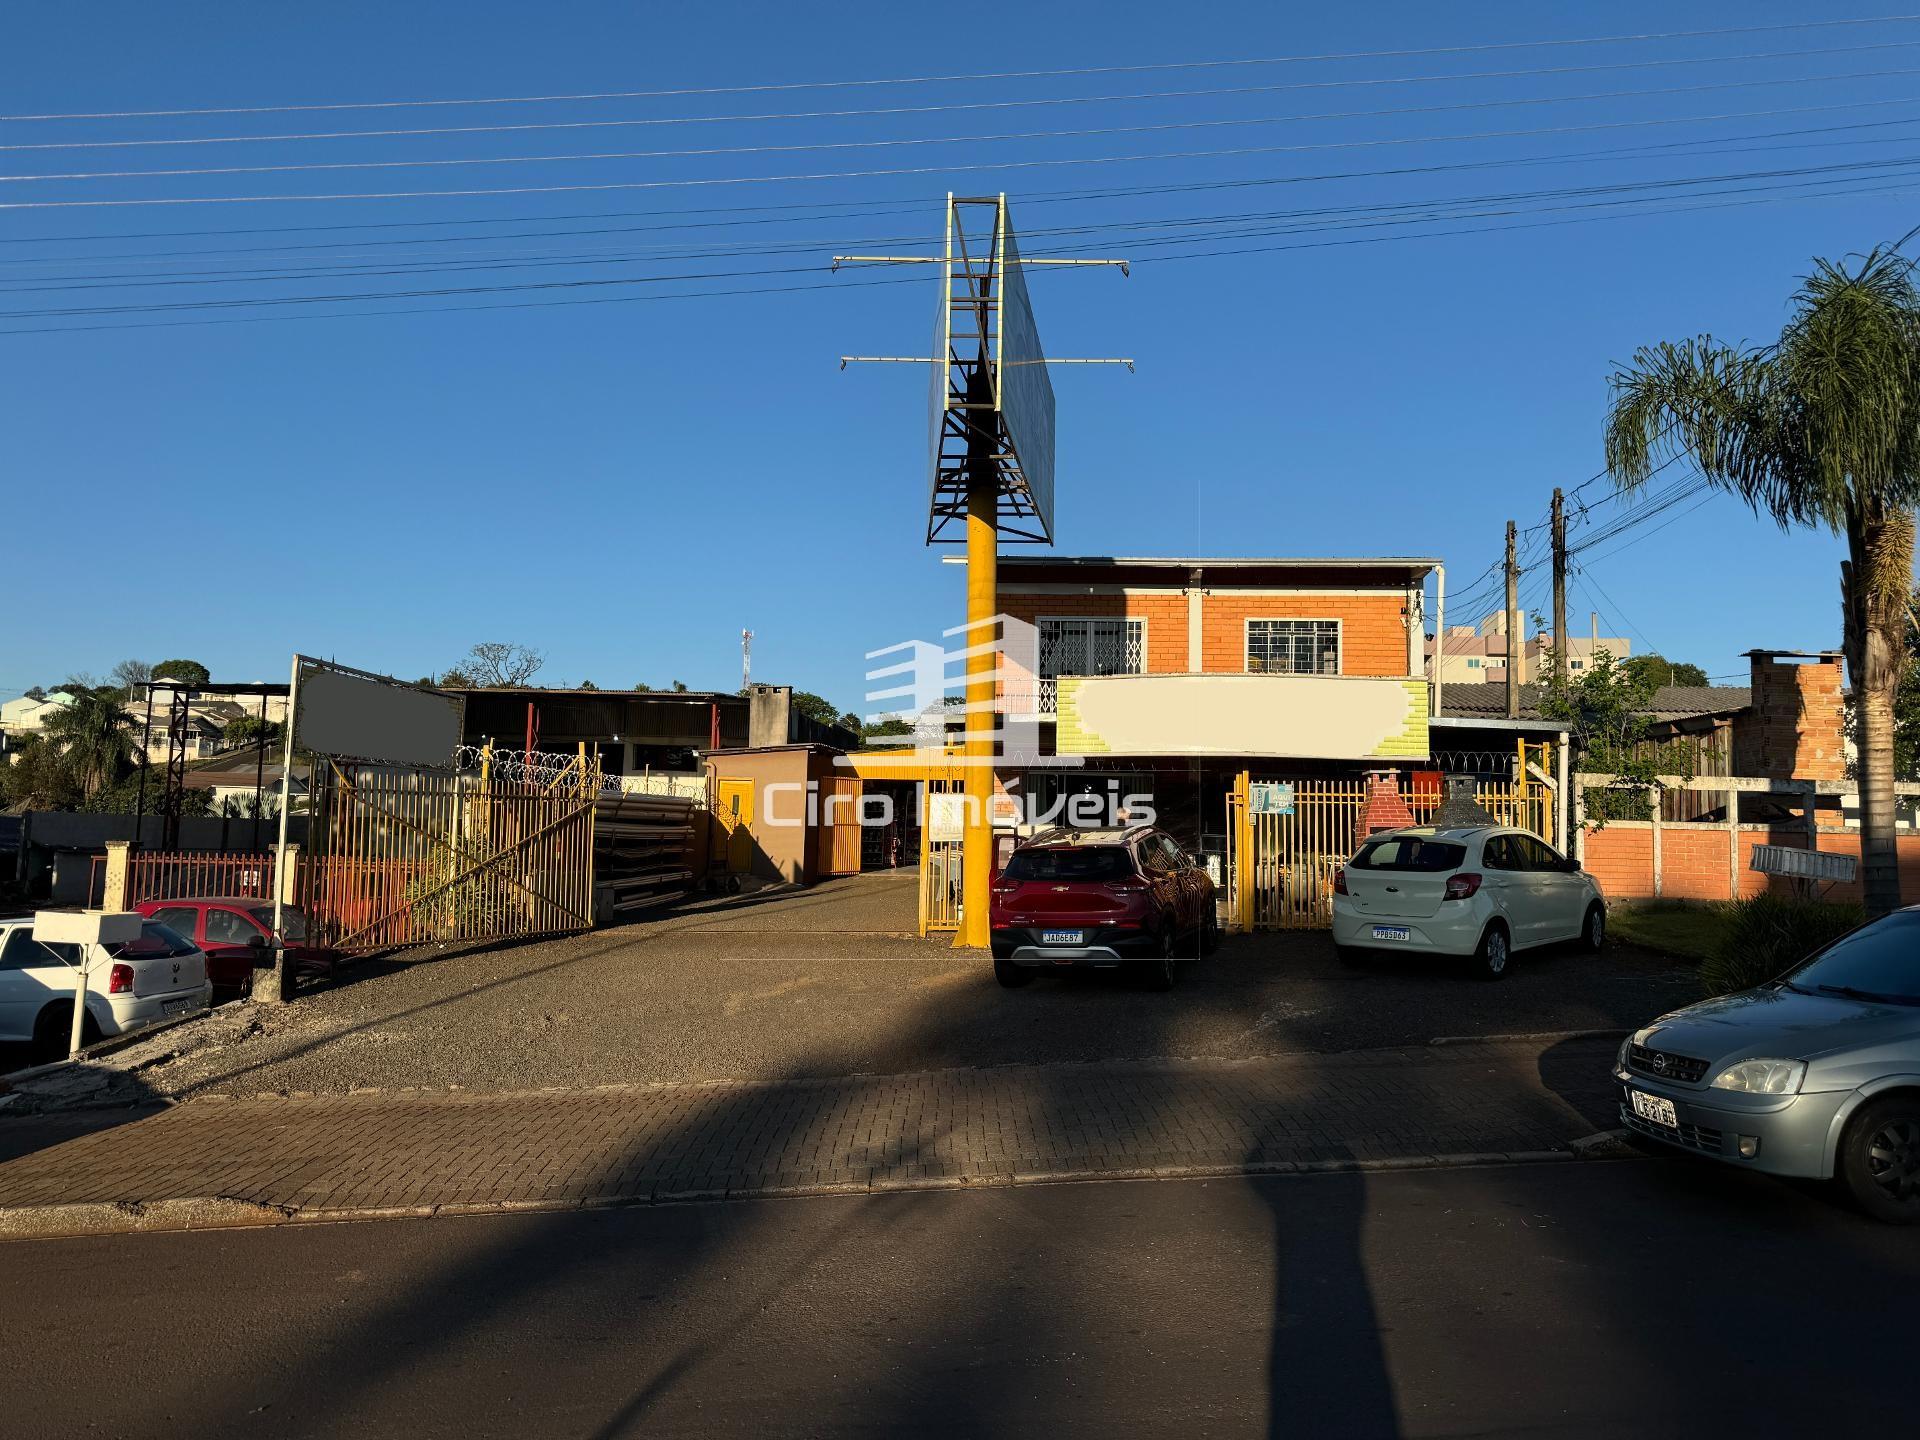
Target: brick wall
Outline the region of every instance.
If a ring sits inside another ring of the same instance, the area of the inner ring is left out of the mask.
[[[1729,898],[1728,833],[1724,827],[1665,825],[1661,831],[1661,899],[1724,901]],[[1598,881],[1610,901],[1653,898],[1652,827],[1643,823],[1614,822],[1585,836],[1583,865]],[[1775,889],[1792,894],[1793,882],[1751,870],[1752,847],[1759,844],[1805,846],[1805,832],[1798,827],[1782,828],[1743,826],[1738,833],[1740,898],[1748,898]],[[1920,836],[1901,835],[1897,843],[1903,898],[1920,900]],[[1818,849],[1826,853],[1859,856],[1859,835],[1854,832],[1821,832]],[[1822,898],[1858,902],[1862,896],[1857,882],[1823,887]]]
[[[1245,622],[1249,617],[1335,619],[1341,622],[1342,674],[1369,676],[1403,676],[1408,674],[1405,602],[1400,592],[1363,595],[1248,595],[1217,589],[1202,598],[1202,670],[1211,673],[1245,672]],[[1074,595],[1001,593],[1000,612],[1036,624],[1041,616],[1119,616],[1145,620],[1146,668],[1149,673],[1188,672],[1188,603],[1184,592]]]
[[[1751,707],[1736,719],[1733,728],[1733,765],[1736,774],[1766,778],[1845,779],[1844,722],[1841,667],[1838,658],[1796,662],[1761,651],[1750,655]]]
[[[1372,595],[1246,595],[1217,590],[1203,598],[1202,668],[1208,672],[1242,672],[1246,669],[1245,623],[1248,618],[1336,619],[1341,622],[1341,670],[1343,674],[1369,676],[1405,676],[1408,672],[1408,646],[1403,596],[1397,592]]]
[[[1150,673],[1181,673],[1187,671],[1187,604],[1183,594],[1100,594],[1090,595],[1000,593],[999,612],[1036,624],[1041,616],[1124,617],[1145,620],[1146,670]]]

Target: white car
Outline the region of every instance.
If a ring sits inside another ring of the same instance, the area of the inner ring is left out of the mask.
[[[1472,957],[1475,972],[1490,981],[1504,977],[1515,951],[1573,941],[1597,952],[1605,938],[1605,899],[1594,878],[1527,831],[1502,827],[1449,828],[1418,827],[1371,836],[1336,875],[1332,908],[1332,938],[1342,959],[1351,964],[1376,951]]]
[[[165,926],[149,920],[142,925],[139,939],[121,944],[88,946],[36,941],[32,915],[0,919],[0,1043],[30,1043],[35,1062],[62,1058],[67,1052],[79,964],[83,949],[90,950],[82,1043],[120,1034],[153,1022],[208,1008],[211,994],[204,954],[191,942]]]

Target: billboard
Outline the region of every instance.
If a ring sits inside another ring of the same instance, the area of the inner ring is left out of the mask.
[[[1333,760],[1424,759],[1430,754],[1427,681],[1415,678],[1298,674],[1218,673],[1210,674],[1134,674],[1058,678],[1056,751],[1060,755],[1170,756],[1204,755]]]
[[[1000,329],[996,375],[996,402],[1005,434],[1016,456],[1040,528],[1050,538],[1053,533],[1053,502],[1055,454],[1055,399],[1033,312],[1018,244],[1011,221],[1002,209],[1002,285],[998,315]]]
[[[299,680],[295,734],[295,747],[317,754],[408,766],[448,768],[462,739],[464,698],[364,674],[303,662]]]

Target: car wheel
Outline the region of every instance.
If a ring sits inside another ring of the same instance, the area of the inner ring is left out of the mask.
[[[1591,953],[1598,953],[1603,948],[1606,924],[1604,906],[1594,901],[1589,907],[1584,918],[1580,943],[1582,948]]]
[[[1505,926],[1496,920],[1487,927],[1473,960],[1475,973],[1481,978],[1496,982],[1504,978],[1511,964],[1511,941]]]
[[[1158,992],[1166,992],[1173,988],[1175,976],[1175,962],[1173,958],[1176,947],[1174,927],[1170,924],[1162,933],[1159,947],[1160,953],[1157,959],[1137,963],[1133,968],[1147,989]]]
[[[1029,984],[1034,977],[1034,971],[1009,961],[996,958],[994,965],[994,972],[997,982],[1004,988],[1021,988]]]
[[[1208,955],[1215,953],[1221,942],[1222,934],[1217,912],[1212,906],[1212,902],[1208,902],[1208,908],[1201,934],[1201,954]]]
[[[35,1024],[31,1049],[32,1064],[51,1063],[68,1057],[71,1033],[72,1003],[49,1004],[38,1016]],[[88,1013],[83,1018],[81,1043],[83,1048],[99,1041],[102,1035],[92,1015]]]
[[[1920,1223],[1920,1098],[1898,1094],[1870,1103],[1854,1118],[1842,1147],[1839,1165],[1840,1176],[1857,1204],[1874,1218],[1891,1223]]]

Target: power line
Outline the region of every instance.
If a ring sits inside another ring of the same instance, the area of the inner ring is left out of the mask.
[[[340,192],[251,195],[83,199],[0,202],[0,210],[146,207],[410,199],[475,198],[502,195],[577,193],[795,183],[930,174],[951,174],[1339,150],[1519,138],[1726,121],[1784,115],[1920,104],[1920,96],[1892,99],[1678,117],[1663,117],[1510,130],[1268,146],[1255,146],[1086,157],[1068,157],[751,176],[718,176],[552,185],[374,192]]]
[[[0,329],[0,334],[10,335],[92,330],[170,328],[185,325],[260,323],[275,319],[349,318],[474,310],[544,308],[549,306],[631,302],[641,300],[715,298],[759,294],[776,294],[823,289],[836,282],[825,281],[813,284],[749,287],[658,295],[600,297],[542,302],[533,301],[478,305],[413,307],[298,316],[254,316],[204,320],[178,320],[130,324],[56,325]],[[1633,218],[1643,215],[1842,197],[1829,194],[1716,200],[1689,205],[1655,207],[1635,212],[1438,230],[1203,251],[1157,257],[1164,260],[1193,259],[1370,244],[1413,239],[1444,238]],[[449,289],[435,294],[497,293],[521,289],[577,288],[635,281],[567,281],[542,285],[481,287],[477,290]],[[155,309],[202,308],[194,306],[156,306],[152,307],[116,307],[115,313],[149,313]],[[355,300],[397,299],[400,292],[382,291],[344,298]],[[1881,194],[1912,194],[1913,186],[1893,186],[1865,192]],[[888,283],[919,283],[923,277],[907,276]],[[0,318],[31,318],[26,312],[0,313]],[[746,272],[717,272],[729,279]]]
[[[662,98],[1065,77],[1450,55],[1804,31],[1914,22],[1920,13],[1737,27],[1370,51],[1125,64],[1084,67],[817,81],[800,81],[724,86],[491,97],[307,103],[298,104],[0,115],[0,122],[23,122],[342,111],[506,104],[526,104]]]
[[[1698,194],[1754,195],[1789,190],[1794,186],[1764,185],[1722,190],[1701,188],[1746,180],[1828,175],[1859,170],[1879,171],[1920,165],[1920,155],[1886,160],[1516,192],[1500,195],[1334,207],[1231,212],[1026,230],[1027,239],[1073,235],[1145,233],[1136,249],[1223,238],[1430,223],[1443,220],[1651,204],[1683,186]],[[199,286],[307,279],[342,274],[390,275],[557,265],[627,264],[648,261],[785,254],[815,249],[818,242],[807,240],[764,245],[710,245],[700,250],[653,246],[643,255],[610,251],[481,251],[479,262],[386,256],[370,264],[285,263],[266,269],[204,269],[161,275],[119,272],[33,277],[30,281],[0,280],[0,293],[33,293],[100,288]],[[891,235],[846,242],[862,249],[917,242],[920,237]],[[1529,202],[1593,196],[1610,197],[1557,206]],[[1202,231],[1198,227],[1226,224],[1255,227],[1251,229]],[[1864,177],[1841,175],[1814,184],[1844,184]],[[1504,209],[1466,208],[1504,204],[1528,208]],[[501,258],[517,253],[534,258]],[[1620,195],[1636,190],[1658,193]]]
[[[1901,40],[1810,50],[1759,51],[1727,55],[1657,58],[1584,65],[1403,76],[1370,77],[1083,96],[1051,96],[920,105],[801,111],[640,117],[341,131],[282,132],[269,134],[133,138],[0,144],[0,152],[166,147],[422,137],[701,124],[781,122],[799,120],[863,118],[1271,94],[1301,91],[1527,78],[1784,59],[1799,59],[1920,47],[1920,40]],[[1625,93],[1685,93],[1707,86]],[[1423,113],[1417,110],[1391,110],[1361,114]],[[1806,76],[1807,81],[1851,76]],[[1757,84],[1793,82],[1753,81]]]
[[[1190,182],[1167,182],[1025,193],[1021,198],[1022,207],[1096,200],[1374,178],[1394,178],[1555,164],[1594,164],[1644,156],[1667,158],[1665,151],[1698,155],[1765,153],[1774,149],[1819,148],[1874,143],[1898,143],[1905,136],[1806,143],[1788,146],[1755,146],[1737,142],[1915,126],[1920,118],[1906,117],[1833,126],[1798,127],[1719,139],[1706,137],[1578,151],[1281,176],[1262,176]],[[909,203],[910,196],[881,199],[668,208],[427,220],[373,221],[41,236],[0,236],[0,245],[34,245],[60,243],[418,229],[667,216],[735,215],[757,219],[676,222],[632,229],[722,228],[730,226],[804,223],[813,219],[851,218],[845,214],[802,215],[787,212],[824,211],[835,206],[877,214],[925,213],[925,202]],[[298,247],[234,247],[230,253],[253,253],[262,248],[326,248],[355,243],[411,244],[435,241],[404,239],[388,242],[338,242]],[[61,263],[61,257],[35,257],[33,263]],[[210,250],[180,254],[230,252]]]
[[[756,277],[819,272],[816,265],[686,273],[659,276],[532,282],[514,284],[404,291],[380,291],[314,296],[279,296],[0,312],[0,319],[64,318],[97,315],[144,314],[195,310],[339,303],[396,298],[448,297],[479,294]],[[1165,259],[1192,259],[1368,243],[1414,236],[1372,236],[1352,239],[1196,251],[1159,257]],[[1476,227],[1460,230],[1423,232],[1432,235],[1459,235],[1630,217],[1626,215],[1578,217],[1574,219]],[[1180,236],[1167,241],[1143,241],[1138,244],[1204,242],[1206,236]],[[1714,208],[1697,205],[1659,208],[1632,213],[1667,213],[1673,209]],[[1720,202],[1742,204],[1781,203],[1764,198]],[[1,333],[40,333],[16,328]],[[1031,252],[1036,259],[1049,253],[1043,249]]]
[[[1586,103],[1600,100],[1635,99],[1721,91],[1920,75],[1920,69],[1904,69],[1741,80],[1662,88],[1456,102],[1435,105],[1295,115],[1239,117],[953,136],[922,136],[701,147],[656,150],[334,161],[305,161],[276,164],[0,175],[0,183],[30,183],[423,168],[695,158],[906,148],[959,144],[982,145],[1016,141],[1097,138],[1116,135],[1176,132]]]

